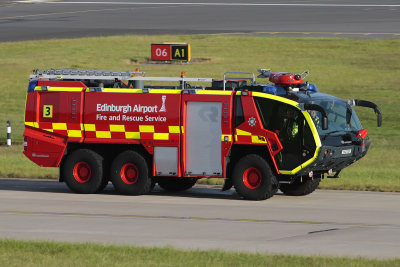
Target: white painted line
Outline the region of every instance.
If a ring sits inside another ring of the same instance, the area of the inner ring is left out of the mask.
[[[53,1],[55,0],[21,0],[19,1],[15,1],[13,2],[20,3],[41,3]]]
[[[184,5],[189,6],[193,5],[212,6],[286,6],[309,7],[400,7],[400,4],[322,4],[314,3],[316,4],[296,3],[215,3],[193,2],[139,2],[118,2],[98,1],[94,2],[86,1],[75,1],[71,2],[61,1],[50,2],[41,0],[33,0],[31,1],[19,1],[22,2],[36,2],[40,1],[44,3],[51,4],[93,4],[97,5],[101,4],[106,5]]]

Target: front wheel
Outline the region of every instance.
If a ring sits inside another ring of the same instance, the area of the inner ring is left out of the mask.
[[[251,154],[245,156],[238,161],[234,168],[232,178],[233,184],[236,190],[239,195],[246,199],[253,200],[262,200],[267,199],[273,196],[276,192],[278,188],[278,184],[277,180],[272,171],[267,161],[260,156],[255,154]]]
[[[112,163],[111,168],[111,180],[115,188],[118,192],[122,194],[135,195],[146,194],[150,192],[152,188],[152,180],[149,176],[149,172],[147,163],[143,156],[136,152],[128,150],[128,151],[123,152],[116,157]]]
[[[61,166],[61,171],[63,175],[65,181],[68,187],[73,191],[77,193],[81,193],[86,194],[95,193],[101,191],[104,187],[105,182],[104,169],[104,161],[103,157],[99,154],[91,150],[87,149],[78,149],[66,157]]]
[[[297,196],[302,196],[307,195],[315,191],[318,187],[321,180],[321,178],[314,178],[313,180],[309,179],[301,181],[300,179],[295,180],[293,183],[289,184],[281,184],[280,189],[284,194],[288,195]]]

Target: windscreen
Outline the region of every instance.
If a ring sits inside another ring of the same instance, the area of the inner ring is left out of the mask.
[[[321,93],[313,94],[310,97],[302,99],[301,102],[315,104],[319,105],[324,108],[327,114],[328,120],[328,130],[322,130],[322,117],[321,113],[313,110],[309,111],[311,117],[318,131],[319,135],[324,135],[338,132],[342,132],[357,131],[363,128],[355,112],[350,105],[349,105],[342,99],[329,95]]]

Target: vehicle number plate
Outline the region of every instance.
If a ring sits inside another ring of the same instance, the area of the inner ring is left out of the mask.
[[[344,155],[348,155],[352,153],[352,149],[345,149],[343,150],[342,150],[341,154]]]

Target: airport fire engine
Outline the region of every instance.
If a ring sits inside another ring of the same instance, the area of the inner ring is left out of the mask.
[[[183,72],[180,77],[148,77],[142,71],[109,71],[66,69],[43,69],[34,71],[29,83],[26,104],[24,140],[24,154],[39,166],[50,167],[59,167],[59,180],[66,183],[71,190],[78,193],[99,193],[111,181],[118,193],[134,195],[149,193],[156,184],[169,192],[190,189],[199,178],[225,178],[224,191],[233,187],[243,199],[260,200],[272,197],[279,189],[287,195],[305,195],[314,191],[325,176],[337,178],[341,170],[366,155],[370,144],[367,130],[363,128],[352,106],[362,106],[374,109],[380,127],[382,119],[380,109],[372,102],[355,99],[346,101],[319,91],[316,85],[304,81],[307,71],[297,74],[260,69],[258,78],[268,79],[272,83],[258,84],[253,73],[228,72],[219,80],[208,78],[187,78]]]

